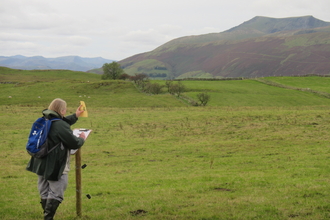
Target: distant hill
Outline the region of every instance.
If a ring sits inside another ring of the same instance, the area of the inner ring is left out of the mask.
[[[296,17],[288,18],[273,18],[257,16],[252,19],[221,33],[213,33],[201,35],[181,37],[168,42],[149,52],[132,56],[123,60],[119,61],[126,73],[130,74],[141,73],[158,76],[162,76],[166,75],[166,78],[210,78],[233,77],[251,77],[287,75],[316,74],[330,74],[330,22],[322,21],[311,16]]]
[[[55,58],[47,58],[40,56],[27,57],[19,55],[7,57],[3,56],[0,56],[0,66],[9,67],[9,68],[18,69],[28,70],[39,69],[63,69],[77,71],[87,71],[92,69],[99,68],[105,63],[110,63],[114,60],[110,60],[99,57],[95,58],[84,58],[77,56],[66,56]]]

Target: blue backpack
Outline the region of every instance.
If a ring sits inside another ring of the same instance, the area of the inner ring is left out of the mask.
[[[28,138],[28,141],[26,145],[26,149],[28,153],[32,156],[36,158],[41,158],[45,157],[49,153],[57,147],[57,145],[52,148],[53,149],[48,149],[48,141],[47,139],[50,128],[53,121],[62,120],[58,118],[56,118],[48,119],[44,117],[41,117],[36,120],[33,124]]]

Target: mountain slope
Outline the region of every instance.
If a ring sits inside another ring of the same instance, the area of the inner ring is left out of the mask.
[[[266,34],[269,34],[282,31],[289,31],[303,29],[308,29],[320,27],[325,27],[330,25],[330,22],[325,22],[315,18],[313,16],[309,16],[289,18],[273,18],[257,16],[252,19],[238,26],[228,30],[228,31],[225,32],[232,32],[236,30],[245,29],[254,29]]]
[[[9,68],[29,70],[38,69],[63,69],[77,71],[85,71],[96,68],[100,68],[104,63],[112,62],[112,60],[105,59],[100,57],[94,58],[84,58],[77,56],[67,56],[55,58],[45,58],[41,56],[27,57],[19,55],[8,57],[0,56],[0,66],[9,67]]]
[[[215,33],[196,36],[191,36],[175,39],[147,53],[135,55],[119,62],[125,68],[125,72],[129,74],[140,73],[145,73],[149,74],[155,72],[157,67],[162,67],[162,72],[167,74],[167,78],[208,77],[236,77],[240,76],[251,77],[277,75],[294,75],[315,73],[318,74],[329,74],[330,64],[330,22],[325,22],[310,16],[287,18],[280,18],[256,17],[238,26],[221,33]]]
[[[213,33],[194,36],[180,37],[182,38],[175,39],[163,45],[156,49],[160,50],[165,47],[169,47],[175,45],[186,45],[206,43],[214,42],[219,41],[227,41],[247,39],[252,38],[259,37],[278,32],[289,31],[301,30],[305,30],[317,28],[330,26],[330,22],[325,22],[315,18],[312,16],[308,16],[292,18],[271,18],[265,17],[257,16],[252,19],[238,26],[232,28],[226,31],[219,33]]]

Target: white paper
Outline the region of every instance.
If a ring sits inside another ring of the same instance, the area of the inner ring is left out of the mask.
[[[78,129],[74,129],[73,132],[73,133],[76,137],[80,137],[78,136],[83,132],[84,132],[86,136],[86,140],[87,138],[91,132],[93,130],[82,128]]]
[[[86,138],[87,140],[87,138],[91,132],[93,130],[82,128],[78,129],[74,129],[73,132],[73,133],[76,137],[80,137],[79,136],[83,131],[85,134]],[[76,153],[78,149],[71,149],[70,152],[71,156],[72,155]]]

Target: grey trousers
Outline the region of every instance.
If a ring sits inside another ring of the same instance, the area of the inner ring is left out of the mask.
[[[58,181],[54,181],[46,180],[41,176],[38,175],[38,188],[40,195],[41,199],[55,199],[59,201],[60,202],[62,202],[64,198],[64,191],[66,190],[68,183],[68,175],[64,173]]]

